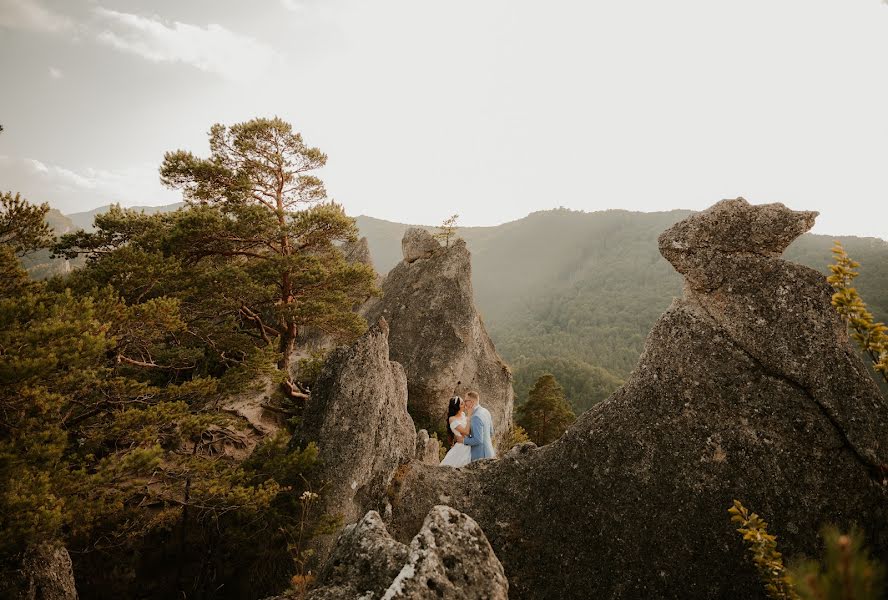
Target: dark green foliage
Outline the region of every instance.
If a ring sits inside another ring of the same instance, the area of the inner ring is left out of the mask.
[[[30,204],[18,194],[13,195],[9,192],[0,193],[0,246],[11,248],[15,255],[20,257],[48,246],[52,239],[52,232],[45,218],[50,209],[46,203],[39,206]]]
[[[236,204],[227,208],[200,205],[170,214],[147,215],[116,208],[97,218],[95,231],[66,234],[54,250],[61,255],[86,257],[84,268],[41,284],[28,280],[15,255],[43,243],[44,214],[23,203],[15,209],[41,225],[14,231],[0,247],[0,427],[0,572],[29,544],[58,539],[72,551],[78,585],[84,597],[264,597],[286,586],[310,536],[327,530],[328,522],[301,499],[310,489],[317,448],[288,448],[289,431],[249,452],[251,441],[241,422],[218,407],[225,395],[246,389],[261,373],[283,375],[273,366],[280,352],[257,327],[256,318],[273,320],[284,310],[290,323],[308,323],[325,332],[352,335],[362,330],[363,322],[351,313],[354,292],[364,294],[373,289],[363,268],[346,265],[334,243],[352,237],[354,226],[337,205],[324,204],[290,215],[285,229],[304,252],[253,261],[245,259],[244,234],[281,229],[256,207]],[[281,310],[273,301],[282,268],[287,271],[298,299]]]
[[[782,554],[777,550],[777,536],[768,533],[768,524],[759,515],[749,512],[740,501],[736,499],[728,511],[747,545],[750,557],[756,568],[768,597],[777,600],[876,600],[884,597],[885,568],[881,563],[873,559],[864,544],[864,533],[856,527],[846,534],[833,525],[825,526],[820,534],[824,542],[824,552],[821,560],[795,560],[789,568],[785,566]]]
[[[499,353],[512,367],[518,400],[538,374],[538,364],[548,361],[549,370],[565,385],[567,397],[579,412],[595,403],[577,396],[573,368],[561,369],[575,363],[598,366],[618,378],[625,378],[637,363],[649,330],[674,298],[681,295],[682,279],[659,254],[657,238],[664,230],[689,215],[690,211],[638,213],[616,210],[589,213],[559,209],[534,213],[523,219],[494,227],[460,227],[460,233],[472,253],[472,274],[476,303]],[[878,321],[888,322],[888,242],[872,238],[840,237],[843,246],[864,266],[856,284]],[[366,217],[358,217],[361,234],[367,237],[375,264],[383,274],[401,259],[400,239],[408,226]],[[787,259],[807,265],[827,275],[834,237],[804,234],[785,253]]]
[[[175,252],[188,265],[209,261],[223,265],[240,319],[250,322],[256,335],[267,344],[274,338],[279,349],[278,363],[291,392],[297,390],[290,373],[290,361],[300,329],[308,326],[332,336],[357,336],[366,326],[352,308],[375,293],[375,273],[368,265],[347,262],[339,247],[341,243],[357,241],[357,227],[336,203],[325,203],[326,192],[322,181],[311,173],[325,165],[327,157],[319,149],[305,145],[300,134],[280,118],[257,119],[227,127],[217,124],[210,130],[210,158],[202,159],[184,151],[167,152],[160,170],[162,183],[184,192],[185,198],[196,210],[186,212],[185,224],[171,240]]]
[[[824,544],[824,552],[821,561],[810,560],[792,564],[789,571],[800,597],[806,600],[877,600],[884,598],[885,567],[870,556],[870,552],[863,544],[864,536],[862,531],[856,528],[845,534],[833,526],[826,526],[821,533]]]
[[[608,397],[623,385],[623,381],[606,370],[572,358],[553,357],[547,358],[525,359],[511,365],[513,372],[513,385],[516,400],[521,401],[528,397],[531,388],[539,377],[547,373],[557,374],[558,383],[563,386],[565,399],[569,402],[576,414],[581,413]]]
[[[545,374],[539,377],[530,391],[526,402],[520,405],[517,409],[518,416],[516,420],[517,425],[524,429],[530,440],[540,446],[551,442],[561,436],[564,432],[577,418],[565,400],[563,390],[553,375]]]

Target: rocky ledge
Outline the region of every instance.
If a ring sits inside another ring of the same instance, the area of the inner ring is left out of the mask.
[[[675,225],[660,237],[660,251],[686,279],[685,297],[676,300],[652,329],[638,365],[623,388],[585,414],[557,441],[540,449],[525,443],[497,461],[481,461],[462,469],[439,468],[415,461],[397,471],[390,492],[393,507],[389,530],[396,539],[409,540],[422,526],[426,514],[434,505],[447,504],[478,521],[503,565],[515,598],[762,598],[766,596],[726,510],[736,498],[768,520],[786,557],[819,553],[818,529],[825,523],[864,525],[876,555],[888,552],[888,497],[880,472],[888,462],[888,408],[848,341],[845,326],[830,305],[831,290],[820,273],[778,258],[789,243],[812,225],[816,213],[794,212],[781,205],[754,206],[738,199],[724,201]]]

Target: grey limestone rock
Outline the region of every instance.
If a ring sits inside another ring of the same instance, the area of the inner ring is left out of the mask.
[[[416,460],[431,465],[438,465],[440,462],[440,441],[429,436],[427,430],[421,429],[417,434],[416,454],[415,455]]]
[[[401,469],[393,482],[390,533],[402,542],[415,535],[432,505],[447,504],[475,519],[485,532],[518,598],[555,598],[765,598],[765,594],[727,511],[735,498],[767,519],[785,557],[819,554],[818,530],[824,523],[863,524],[875,555],[888,554],[888,498],[881,470],[888,462],[888,408],[850,345],[842,322],[830,304],[830,289],[821,274],[778,258],[783,248],[812,224],[813,213],[795,213],[780,205],[752,206],[739,199],[723,202],[674,226],[660,238],[662,252],[688,280],[684,297],[674,302],[649,333],[641,360],[624,387],[586,413],[556,442],[536,449],[531,443],[516,447],[497,461],[482,461],[454,471],[415,463]]]
[[[412,263],[421,258],[429,258],[436,252],[441,249],[441,244],[435,239],[431,233],[424,229],[415,227],[411,227],[406,231],[402,241],[402,249],[404,261],[408,263]]]
[[[378,514],[372,510],[359,522],[346,528],[327,562],[319,573],[318,586],[309,596],[310,600],[344,599],[365,600],[393,599],[504,600],[508,598],[508,581],[481,528],[469,517],[447,506],[435,506],[428,513],[419,532],[408,545],[399,543],[389,536]]]
[[[498,355],[474,304],[471,276],[470,254],[463,240],[458,239],[445,248],[423,230],[410,229],[404,237],[405,257],[386,277],[382,286],[383,296],[366,307],[364,314],[371,323],[382,316],[388,321],[390,328],[389,342],[392,359],[403,365],[407,375],[409,407],[421,427],[444,425],[449,398],[455,392],[462,394],[472,389],[480,393],[481,402],[492,414],[496,442],[507,432],[511,424],[513,405],[512,374]],[[411,260],[407,249],[420,245],[424,247],[436,246],[424,260]],[[414,238],[426,240],[421,245]]]
[[[383,511],[386,503],[386,489],[397,467],[414,456],[416,443],[415,427],[407,411],[407,384],[403,367],[389,360],[388,327],[383,318],[352,346],[338,348],[331,353],[314,388],[304,413],[302,431],[296,442],[303,446],[314,441],[319,447],[320,470],[317,478],[325,484],[320,493],[321,508],[329,514],[341,516],[346,524],[355,522],[369,510]],[[325,548],[319,550],[323,556]]]

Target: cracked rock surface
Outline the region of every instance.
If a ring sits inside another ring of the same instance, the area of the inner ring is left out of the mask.
[[[463,240],[457,239],[444,248],[428,231],[413,227],[406,232],[402,243],[404,258],[386,277],[382,285],[382,298],[371,300],[362,310],[370,323],[384,317],[390,326],[389,340],[391,359],[403,365],[407,376],[409,405],[419,427],[439,427],[445,420],[449,399],[454,392],[461,394],[473,389],[480,393],[481,402],[492,414],[495,444],[506,434],[511,424],[513,405],[512,375],[498,355],[475,306],[471,275],[470,254]]]
[[[888,407],[851,347],[842,322],[830,305],[830,288],[819,272],[781,260],[781,250],[813,224],[814,213],[792,211],[781,205],[754,206],[738,199],[723,201],[667,230],[660,238],[661,253],[686,277],[685,297],[675,300],[650,332],[639,364],[622,389],[584,414],[558,441],[540,448],[527,443],[495,461],[481,461],[456,471],[413,462],[398,471],[391,488],[393,512],[387,529],[402,542],[415,535],[432,505],[447,504],[478,521],[503,566],[514,598],[766,598],[727,510],[735,498],[767,520],[785,557],[819,554],[818,530],[824,523],[863,524],[876,557],[888,553],[888,497],[877,468],[888,463]]]
[[[344,523],[355,523],[369,510],[384,511],[387,502],[386,491],[392,477],[399,465],[413,458],[416,450],[416,433],[413,422],[407,411],[407,382],[402,366],[389,360],[388,326],[383,318],[350,347],[340,347],[332,352],[319,376],[305,409],[301,433],[293,442],[304,448],[311,441],[318,445],[320,462],[316,477],[320,486],[320,509],[322,513],[342,517]],[[316,538],[314,549],[321,560],[325,557],[333,541],[328,536]]]
[[[319,574],[319,587],[308,596],[310,600],[346,599],[379,600],[409,599],[482,600],[507,600],[508,584],[502,568],[479,526],[469,517],[446,506],[435,506],[429,512],[419,532],[407,546],[390,538],[378,513],[370,511],[356,524],[345,529],[329,559]]]

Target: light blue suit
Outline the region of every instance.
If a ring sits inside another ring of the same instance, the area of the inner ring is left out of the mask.
[[[471,434],[463,439],[463,443],[471,447],[471,462],[484,458],[495,458],[496,454],[492,444],[492,437],[494,434],[491,415],[487,409],[479,405],[474,412],[471,421]]]

